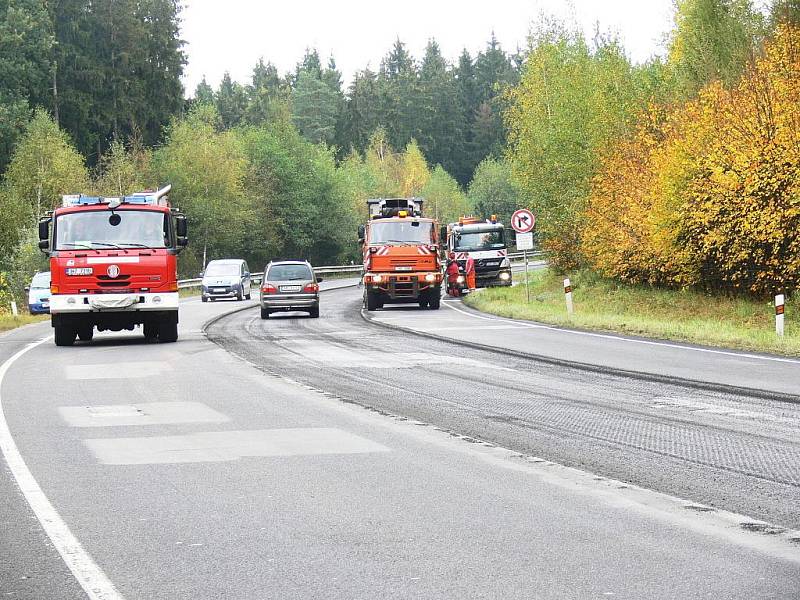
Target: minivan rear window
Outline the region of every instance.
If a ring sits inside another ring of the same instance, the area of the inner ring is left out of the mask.
[[[311,270],[307,265],[299,264],[284,264],[282,265],[274,265],[269,268],[266,279],[272,281],[303,280],[309,280],[313,279]]]

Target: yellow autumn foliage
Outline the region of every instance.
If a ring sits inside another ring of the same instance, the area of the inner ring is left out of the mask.
[[[764,55],[749,68],[735,87],[727,89],[717,82],[704,87],[696,100],[675,108],[654,107],[641,118],[636,133],[610,146],[601,158],[601,167],[593,180],[581,231],[582,251],[593,266],[606,275],[628,281],[681,286],[701,285],[710,289],[738,291],[764,296],[800,287],[800,30],[783,25],[764,49]]]

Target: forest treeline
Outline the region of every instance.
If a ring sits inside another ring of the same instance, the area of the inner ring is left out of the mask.
[[[684,287],[695,286],[718,292],[742,293],[764,297],[795,290],[800,282],[800,58],[800,1],[777,0],[765,11],[747,0],[676,0],[675,26],[669,38],[667,57],[639,65],[631,65],[617,40],[601,37],[588,44],[582,35],[557,23],[544,24],[532,36],[519,84],[508,91],[505,116],[509,142],[505,156],[522,199],[537,211],[540,237],[553,265],[563,271],[587,266],[606,276],[629,282]]]
[[[204,257],[243,256],[256,266],[276,256],[303,256],[318,264],[358,260],[354,229],[364,216],[364,198],[385,195],[423,195],[432,214],[445,221],[467,212],[507,219],[516,206],[527,206],[537,211],[539,238],[557,269],[587,266],[626,281],[732,290],[761,295],[797,288],[800,254],[797,177],[798,0],[775,0],[765,9],[748,0],[676,0],[675,21],[665,57],[634,64],[617,38],[600,34],[589,40],[575,26],[546,18],[532,25],[527,47],[509,54],[492,35],[481,53],[446,59],[433,39],[418,58],[396,39],[374,72],[365,66],[346,86],[334,60],[310,48],[291,72],[281,74],[269,60],[258,60],[248,82],[235,82],[227,74],[215,89],[204,81],[185,99],[180,80],[186,60],[180,36],[180,3],[176,0],[0,0],[0,239],[0,287],[17,288],[41,262],[32,236],[37,214],[57,204],[61,194],[85,191],[111,195],[172,182],[174,202],[189,214],[193,242],[181,261],[182,275],[195,275]]]

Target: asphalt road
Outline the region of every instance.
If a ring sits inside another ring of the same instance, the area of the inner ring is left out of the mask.
[[[200,329],[211,318],[248,303],[184,303],[178,344],[149,344],[136,334],[107,334],[71,348],[57,348],[49,341],[33,348],[8,367],[0,391],[7,427],[32,476],[91,561],[115,588],[108,598],[709,598],[796,598],[800,585],[800,545],[796,540],[798,493],[798,406],[599,375],[468,348],[367,324],[360,316],[358,289],[325,292],[321,319],[280,315],[263,322],[254,308],[224,317],[209,327],[210,342]],[[0,598],[85,598],[49,543],[8,472],[3,471]],[[1,360],[16,352],[25,341],[49,334],[45,325],[0,338]],[[738,409],[693,411],[677,401],[686,398]]]
[[[710,389],[723,389],[742,394],[760,393],[764,397],[792,396],[800,403],[800,360],[794,358],[743,352],[630,336],[575,330],[536,323],[515,321],[478,312],[452,299],[439,313],[425,313],[408,320],[405,315],[390,311],[371,313],[375,320],[444,338],[504,349],[546,360],[588,365],[599,371],[650,375],[655,380],[679,380]],[[523,275],[516,275],[516,283],[522,279]]]

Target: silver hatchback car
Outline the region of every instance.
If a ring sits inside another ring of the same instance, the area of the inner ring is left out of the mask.
[[[267,319],[271,313],[281,311],[299,311],[308,312],[311,317],[315,318],[319,317],[319,283],[323,279],[316,276],[311,265],[307,261],[291,260],[270,262],[265,269],[260,290],[261,319]]]

